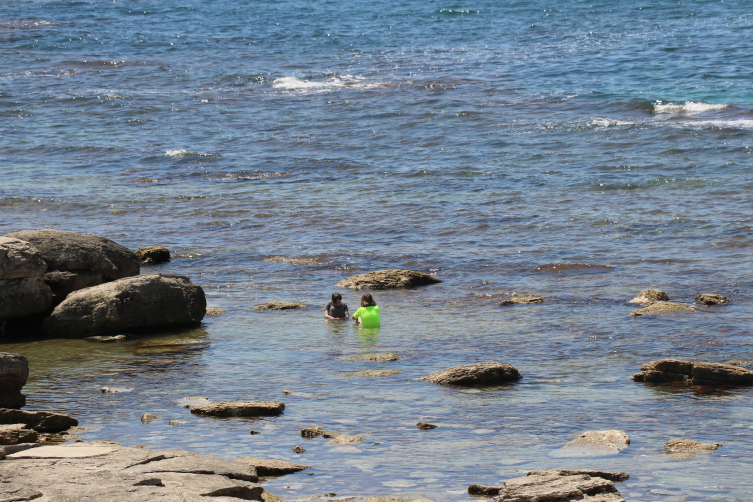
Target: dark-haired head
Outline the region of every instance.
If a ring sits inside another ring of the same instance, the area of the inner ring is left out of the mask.
[[[362,307],[375,306],[377,305],[372,296],[370,293],[366,293],[362,295],[361,300],[361,305]]]
[[[333,293],[331,296],[332,302],[335,303],[338,301],[342,300],[342,297],[340,293]]]

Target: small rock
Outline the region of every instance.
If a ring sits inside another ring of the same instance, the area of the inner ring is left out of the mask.
[[[600,456],[616,454],[628,447],[630,443],[630,439],[624,431],[618,430],[602,430],[598,431],[587,431],[574,440],[568,443],[560,450],[553,452],[552,456],[559,457],[590,456]]]
[[[472,496],[497,496],[504,487],[505,486],[488,486],[476,484],[471,484],[468,488],[468,494]]]
[[[167,248],[157,245],[151,245],[153,246],[143,247],[138,249],[134,253],[141,263],[148,264],[157,264],[169,261],[171,260],[170,252]]]
[[[312,439],[321,436],[324,432],[321,427],[318,426],[316,427],[305,428],[300,431],[300,435],[305,438]]]
[[[542,303],[546,300],[542,297],[531,295],[513,294],[511,298],[503,300],[497,303],[497,305],[502,306],[508,306],[518,304],[527,304]]]
[[[439,371],[419,379],[440,385],[475,386],[488,386],[511,382],[519,380],[521,376],[517,369],[508,363],[486,362],[474,364],[454,367]]]
[[[240,456],[235,458],[235,461],[243,463],[255,467],[256,471],[259,476],[279,476],[298,472],[310,468],[311,466],[280,460],[272,459],[264,459]]]
[[[247,402],[223,402],[204,405],[193,406],[190,410],[192,414],[208,416],[224,417],[235,416],[251,417],[262,416],[272,416],[281,414],[285,410],[285,405],[280,402],[251,401]]]
[[[83,340],[94,342],[103,343],[114,342],[124,340],[127,338],[125,335],[117,335],[113,336],[92,336],[83,338]]]
[[[656,289],[645,289],[639,293],[636,297],[628,301],[628,303],[645,304],[649,304],[657,302],[666,302],[670,300],[669,296],[664,292],[660,290]]]
[[[149,413],[144,413],[141,418],[141,422],[147,424],[152,421],[159,418],[159,417],[153,414]]]
[[[716,450],[724,445],[720,443],[706,443],[698,442],[686,439],[671,439],[665,444],[664,448],[667,453],[680,453],[687,454],[708,453]]]
[[[122,441],[101,440],[94,440],[90,442],[94,444],[109,445],[118,445],[122,444]]]
[[[420,422],[416,424],[418,428],[424,430],[436,429],[438,426],[436,425],[424,422]]]
[[[580,475],[560,476],[556,475],[546,476],[538,476],[534,475],[510,479],[505,482],[498,496],[494,498],[494,502],[530,502],[545,501],[549,502],[578,500],[600,502],[624,502],[612,481],[602,478],[582,474]]]
[[[729,303],[730,301],[728,298],[720,294],[697,294],[694,299],[698,302],[702,303],[708,306]]]
[[[282,391],[283,395],[289,395],[293,394],[293,391],[285,390]]]
[[[441,280],[428,274],[422,272],[407,270],[382,270],[354,276],[343,280],[336,284],[337,287],[344,287],[358,290],[367,289],[379,290],[399,288],[410,288],[443,282]]]
[[[255,430],[251,430],[249,431],[250,435],[256,435],[261,434],[261,431]]]
[[[695,363],[677,360],[657,360],[643,365],[640,372],[631,376],[634,381],[650,383],[682,382],[693,385],[753,385],[753,371],[731,365],[703,362]]]
[[[729,365],[738,366],[749,364],[753,361],[748,360],[736,359],[734,360],[730,360],[723,364]]]
[[[660,301],[651,304],[646,307],[632,311],[630,316],[638,316],[680,312],[694,312],[693,308],[687,305],[673,302],[668,302]]]
[[[304,309],[308,306],[299,303],[291,302],[267,302],[264,304],[253,307],[253,310],[276,310],[299,309]]]
[[[340,360],[357,361],[380,362],[387,362],[396,361],[400,359],[399,355],[394,353],[371,353],[367,354],[360,354],[356,355],[348,356],[337,357],[336,359]]]
[[[305,452],[307,450],[300,446],[295,446],[297,447],[292,448],[292,450],[294,453],[301,454]]]
[[[206,309],[206,313],[205,315],[209,316],[213,316],[220,315],[226,313],[226,310],[221,308],[208,308]]]
[[[189,423],[188,421],[176,420],[172,420],[168,422],[170,426],[177,426]]]
[[[101,387],[99,390],[100,392],[104,394],[111,393],[119,393],[123,391],[116,389],[115,389],[108,387]]]
[[[365,378],[372,377],[383,377],[392,376],[400,374],[400,371],[396,370],[368,370],[356,372],[346,374],[351,377],[361,377]]]

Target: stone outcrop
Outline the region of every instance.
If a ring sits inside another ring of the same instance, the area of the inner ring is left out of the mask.
[[[443,282],[440,279],[425,273],[417,271],[405,270],[382,270],[354,276],[348,278],[341,281],[336,284],[337,287],[349,288],[359,290],[369,289],[374,290],[379,290],[401,288],[410,288]]]
[[[674,454],[681,454],[685,458],[690,458],[696,454],[703,453],[709,453],[716,450],[724,445],[720,443],[706,443],[698,442],[686,439],[671,439],[665,444],[664,448],[667,453]]]
[[[39,436],[38,432],[28,428],[25,424],[12,424],[8,425],[0,425],[0,445],[15,445],[21,443],[35,443]]]
[[[300,464],[282,460],[257,458],[238,456],[234,461],[253,466],[259,476],[271,477],[272,476],[280,476],[297,472],[310,468],[311,466]]]
[[[28,428],[32,429],[39,432],[61,432],[78,425],[78,421],[70,416],[60,413],[40,411],[29,411],[0,408],[0,425],[17,424],[23,424]]]
[[[419,379],[440,385],[473,386],[489,386],[512,382],[519,380],[521,376],[517,369],[507,363],[487,362],[453,367],[436,372]]]
[[[753,385],[753,371],[731,365],[705,362],[696,363],[678,360],[665,359],[650,362],[641,366],[641,372],[631,376],[634,381],[649,383],[683,382],[692,385]]]
[[[148,264],[157,264],[167,262],[171,259],[170,251],[165,247],[157,245],[153,245],[151,246],[143,247],[136,250],[134,253],[141,263]]]
[[[30,243],[12,237],[0,237],[0,324],[4,320],[22,317],[43,312],[50,308],[52,300],[52,292],[44,281],[44,274],[47,268],[40,252]]]
[[[731,301],[728,298],[720,294],[697,294],[694,299],[697,302],[702,303],[708,306],[723,304],[729,303]]]
[[[549,502],[560,501],[601,502],[624,502],[615,485],[612,481],[599,477],[593,477],[586,474],[579,474],[575,475],[532,475],[515,478],[505,481],[498,494],[492,501],[497,502],[536,502],[545,501]]]
[[[660,290],[656,289],[645,289],[639,293],[636,297],[629,301],[628,303],[643,304],[649,304],[657,302],[666,302],[670,300],[669,296],[664,292]]]
[[[279,310],[298,309],[302,309],[307,308],[307,306],[299,303],[291,302],[267,302],[264,304],[253,307],[253,310]]]
[[[651,304],[646,307],[632,311],[630,316],[639,316],[660,314],[667,313],[694,312],[694,309],[690,306],[684,304],[672,302],[659,301]]]
[[[0,500],[50,500],[92,502],[123,500],[204,502],[214,500],[262,500],[262,487],[257,484],[258,476],[253,466],[185,451],[139,449],[78,443],[70,445],[37,447],[9,455],[0,463]]]
[[[206,308],[206,299],[201,287],[192,283],[187,277],[167,274],[153,274],[126,278],[75,292],[69,295],[53,312],[44,324],[45,331],[50,335],[75,338],[128,330],[139,330],[180,325],[198,324],[204,316]]]
[[[337,357],[336,359],[341,360],[355,361],[374,362],[387,362],[396,361],[400,359],[399,355],[394,353],[370,353],[368,354],[360,354],[348,356]]]
[[[84,233],[69,232],[50,229],[16,232],[5,235],[29,242],[41,253],[41,257],[47,263],[47,271],[67,271],[71,272],[90,271],[101,274],[102,282],[111,281],[139,274],[140,269],[138,260],[134,254],[127,248],[103,237]]]
[[[542,303],[546,300],[542,297],[532,295],[514,294],[509,298],[505,299],[497,303],[497,305],[502,306],[508,306],[518,304],[527,304]]]
[[[246,417],[269,416],[275,416],[280,414],[284,411],[285,407],[284,403],[279,402],[259,401],[251,401],[247,402],[222,402],[203,405],[191,406],[190,413],[198,415],[220,417]]]
[[[26,397],[21,393],[22,387],[26,384],[29,374],[28,360],[20,354],[0,352],[0,408],[18,409],[24,406],[26,402]]]
[[[583,433],[574,440],[568,443],[553,456],[563,457],[570,456],[600,456],[616,454],[628,447],[630,443],[630,438],[624,431],[618,430],[596,430]]]

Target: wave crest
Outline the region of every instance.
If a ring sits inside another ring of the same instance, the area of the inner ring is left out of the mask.
[[[723,104],[699,102],[692,101],[668,102],[658,100],[653,103],[653,109],[654,113],[681,113],[688,114],[722,110],[729,108],[731,105],[727,104]]]
[[[304,91],[307,90],[324,90],[342,88],[346,88],[364,90],[385,87],[385,83],[373,82],[368,82],[364,77],[355,77],[351,75],[343,75],[328,78],[321,80],[304,80],[293,76],[277,78],[273,82],[273,87],[279,89]]]

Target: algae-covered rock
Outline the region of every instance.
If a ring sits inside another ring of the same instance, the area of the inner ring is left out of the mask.
[[[656,289],[645,289],[639,293],[636,297],[629,301],[628,303],[645,304],[649,304],[657,302],[666,302],[670,300],[669,296],[664,292],[660,290]]]
[[[660,314],[667,313],[695,312],[693,308],[687,305],[673,302],[659,301],[649,305],[646,307],[632,311],[631,316],[639,316]]]
[[[253,307],[253,310],[279,310],[298,309],[302,309],[307,308],[307,306],[299,303],[291,302],[267,302],[264,304]]]
[[[517,381],[522,377],[517,369],[507,363],[487,362],[461,366],[451,367],[431,374],[420,379],[426,381],[440,385],[473,386],[488,386]]]
[[[505,299],[497,303],[497,305],[502,306],[508,306],[518,304],[527,304],[542,303],[546,300],[542,297],[531,295],[518,294],[514,294],[509,298]]]
[[[141,263],[148,264],[157,264],[166,262],[171,260],[170,251],[165,247],[157,245],[150,246],[144,247],[138,249],[134,253]]]
[[[207,307],[205,316],[213,316],[220,315],[226,313],[226,310],[221,308],[208,308]]]
[[[720,294],[699,294],[694,297],[696,302],[702,303],[708,306],[723,304],[729,303],[731,301],[728,298]]]
[[[407,270],[382,270],[354,276],[345,279],[337,283],[336,286],[360,290],[368,289],[375,290],[379,290],[401,288],[410,288],[443,282],[439,279],[423,272]]]

